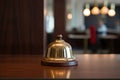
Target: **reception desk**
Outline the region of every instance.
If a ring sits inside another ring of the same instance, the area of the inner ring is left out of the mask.
[[[34,79],[56,79],[60,78],[69,79],[78,79],[97,78],[102,78],[100,79],[107,78],[120,78],[120,55],[118,54],[75,54],[75,56],[78,61],[78,66],[66,67],[61,67],[45,66],[41,65],[41,61],[42,57],[41,55],[1,55],[0,58],[0,79]]]

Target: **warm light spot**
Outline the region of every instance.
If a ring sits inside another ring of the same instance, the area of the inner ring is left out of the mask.
[[[106,6],[103,6],[101,10],[101,14],[107,14],[109,10]]]
[[[108,15],[112,17],[113,16],[115,16],[116,12],[115,14],[115,10],[111,9],[110,11],[109,9]]]
[[[90,10],[86,8],[86,10],[85,8],[83,12],[84,16],[89,16],[90,14]]]
[[[91,11],[92,14],[94,15],[98,15],[100,12],[99,8],[97,6],[93,7],[93,9]]]
[[[70,12],[67,16],[67,17],[70,21],[72,18],[72,14]]]

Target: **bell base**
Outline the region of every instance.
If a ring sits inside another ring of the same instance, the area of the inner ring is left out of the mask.
[[[41,60],[41,64],[47,66],[55,66],[59,67],[72,66],[77,66],[78,64],[79,63],[75,60],[64,62],[51,61]]]

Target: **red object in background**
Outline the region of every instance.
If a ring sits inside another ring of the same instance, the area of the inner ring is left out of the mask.
[[[91,26],[90,27],[90,44],[96,44],[97,42],[97,36],[95,35],[97,35],[96,31],[96,27],[93,25]]]

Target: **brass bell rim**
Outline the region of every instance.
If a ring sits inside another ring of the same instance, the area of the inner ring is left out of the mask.
[[[75,57],[71,58],[44,58],[41,60],[51,61],[53,61],[58,62],[56,61],[60,62],[63,61],[63,62],[67,61],[71,61],[75,60]]]

